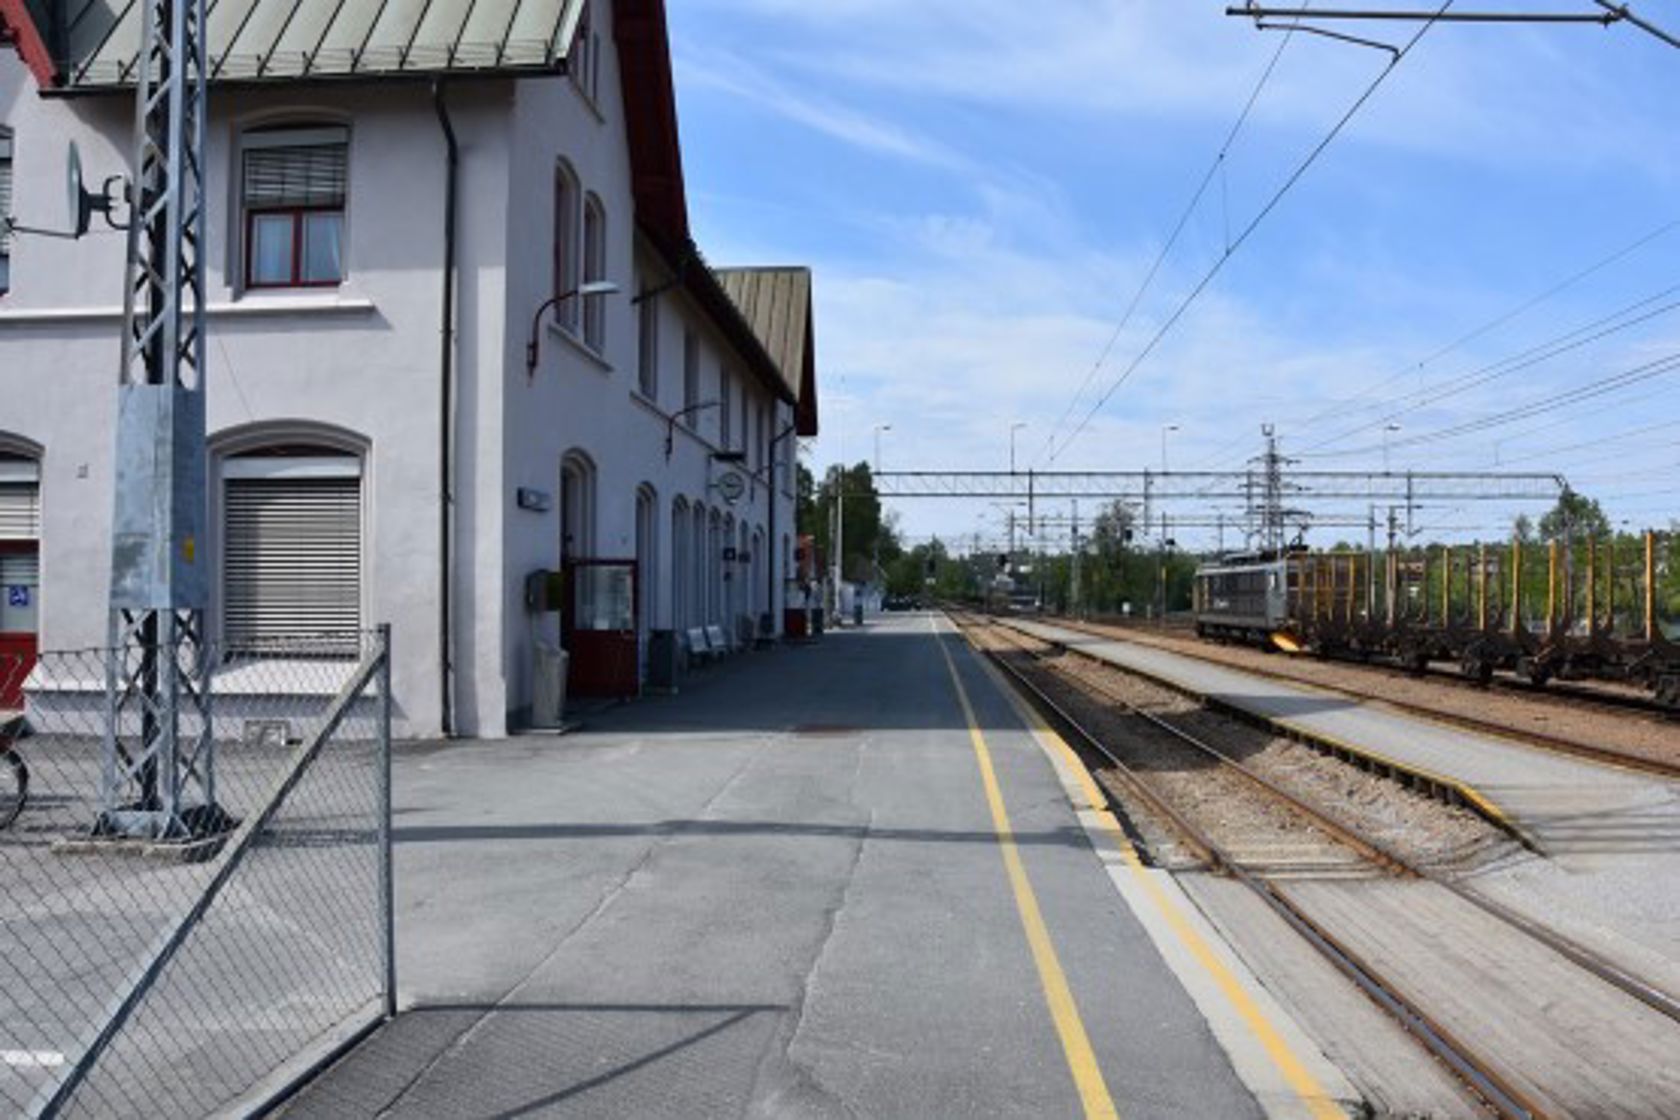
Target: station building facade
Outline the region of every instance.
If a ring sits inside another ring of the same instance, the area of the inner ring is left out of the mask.
[[[206,236],[208,307],[209,551],[216,567],[207,621],[213,639],[252,646],[391,622],[399,732],[499,736],[530,722],[539,646],[573,644],[574,686],[600,674],[595,636],[628,657],[631,688],[647,680],[658,633],[711,625],[734,645],[780,634],[785,576],[794,570],[794,465],[798,438],[817,432],[811,276],[804,268],[711,269],[689,233],[663,0],[481,0],[471,5],[310,4],[254,0],[238,22],[211,14]],[[16,231],[0,242],[0,575],[6,585],[0,654],[99,646],[106,642],[114,433],[125,238],[94,219],[96,231],[76,242]],[[129,170],[136,24],[101,4],[0,2],[0,210],[27,230],[66,226],[65,153],[73,140],[91,182]],[[618,289],[585,297],[568,294],[593,283]]]

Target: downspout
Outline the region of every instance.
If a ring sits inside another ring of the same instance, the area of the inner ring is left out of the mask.
[[[435,80],[431,86],[434,106],[447,148],[440,362],[440,519],[439,554],[440,574],[439,659],[441,730],[446,739],[455,735],[454,687],[455,681],[454,649],[453,556],[455,487],[454,470],[455,388],[455,327],[457,230],[456,216],[459,158],[459,147],[445,99],[443,82]]]

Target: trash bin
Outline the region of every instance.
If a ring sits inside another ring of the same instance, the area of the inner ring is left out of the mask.
[[[820,636],[824,633],[825,625],[825,609],[821,607],[816,607],[811,609],[811,618],[812,632],[813,636]]]
[[[862,627],[864,623],[864,608],[861,600],[854,602],[853,613],[854,626]]]
[[[564,650],[544,642],[534,643],[533,672],[533,692],[531,726],[535,729],[556,730],[564,727],[563,714],[566,700],[569,654]]]

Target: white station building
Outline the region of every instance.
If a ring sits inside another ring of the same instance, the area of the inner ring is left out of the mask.
[[[671,679],[686,635],[700,627],[737,648],[780,635],[787,576],[794,571],[794,467],[798,438],[817,432],[811,278],[804,268],[712,270],[690,238],[663,0],[439,0],[435,2],[210,0],[211,83],[207,162],[209,553],[215,563],[209,633],[230,647],[260,648],[390,622],[394,632],[394,697],[400,734],[499,736],[531,723],[558,644],[569,649],[572,694],[627,694]],[[95,0],[0,0],[0,211],[17,226],[0,248],[0,658],[105,644],[125,236],[102,222],[76,242],[29,232],[67,227],[66,153],[73,140],[90,183],[129,172],[138,7]]]

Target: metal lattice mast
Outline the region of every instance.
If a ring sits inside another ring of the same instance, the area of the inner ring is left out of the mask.
[[[208,581],[200,543],[206,512],[204,269],[203,257],[206,60],[204,0],[145,0],[136,73],[136,137],[119,396],[111,597],[111,642],[100,832],[162,839],[188,838],[222,830],[227,820],[216,804],[204,620]]]

